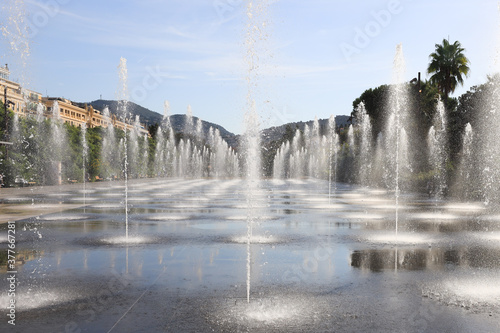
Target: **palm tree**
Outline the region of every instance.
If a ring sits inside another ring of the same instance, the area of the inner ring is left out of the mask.
[[[444,39],[443,40],[442,44],[436,44],[435,52],[431,53],[429,57],[431,61],[430,62],[427,70],[428,74],[433,74],[430,78],[431,84],[435,84],[447,100],[450,93],[454,93],[457,83],[463,85],[464,76],[468,77],[470,69],[469,66],[470,62],[464,54],[465,50],[457,40],[451,45],[448,40]]]

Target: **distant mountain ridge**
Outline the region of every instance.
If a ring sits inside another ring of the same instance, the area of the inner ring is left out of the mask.
[[[304,122],[302,121],[289,123],[282,125],[268,128],[261,131],[262,135],[262,140],[264,144],[272,142],[281,139],[285,133],[288,126],[290,126],[294,131],[297,129],[304,131],[305,126],[307,125],[310,127],[312,127],[314,120]],[[335,116],[335,121],[336,127],[347,127],[350,123],[350,116],[340,115],[342,116]],[[319,119],[318,121],[320,128],[327,128],[329,119]]]
[[[312,126],[313,120],[304,122],[302,121],[289,123],[279,126],[272,127],[261,130],[262,143],[266,145],[274,141],[281,139],[285,133],[289,125],[293,130],[297,129],[304,131],[305,125]],[[163,120],[163,115],[159,113],[143,107],[133,102],[128,102],[128,112],[134,117],[139,114],[140,121],[148,127],[155,124],[161,124]],[[236,149],[239,147],[241,135],[237,135],[228,131],[223,127],[219,125],[202,120],[202,125],[204,133],[208,133],[210,126],[214,129],[218,129],[223,139],[232,147]],[[87,103],[78,103],[82,105],[85,104],[92,106],[94,109],[102,111],[107,106],[112,114],[117,114],[117,109],[118,101],[114,100],[104,100],[100,99]],[[170,122],[175,132],[179,133],[184,131],[186,120],[186,115],[178,114],[170,115]],[[335,116],[336,127],[346,127],[349,123],[349,116]],[[318,119],[320,127],[325,127],[328,123],[328,119]],[[194,125],[198,121],[198,117],[193,117]]]
[[[148,127],[155,124],[161,124],[163,120],[163,115],[154,111],[152,111],[133,102],[128,102],[128,112],[134,117],[138,115],[140,118],[140,122],[144,124]],[[236,135],[228,131],[222,126],[202,120],[202,126],[204,134],[208,133],[210,126],[214,129],[218,129],[222,138],[233,148],[237,146]],[[94,109],[102,111],[106,106],[112,114],[117,114],[118,101],[114,100],[96,100],[85,104],[92,106]],[[187,115],[176,114],[174,115],[170,115],[170,120],[173,130],[178,133],[184,131]],[[193,121],[195,125],[198,120],[198,117],[193,116]]]

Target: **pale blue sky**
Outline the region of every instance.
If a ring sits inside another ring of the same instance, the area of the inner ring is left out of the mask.
[[[29,23],[33,27],[29,65],[29,87],[45,95],[63,97],[80,102],[98,99],[114,99],[118,82],[117,67],[121,56],[127,58],[131,100],[162,114],[165,99],[171,103],[171,114],[185,113],[188,105],[192,106],[193,114],[205,120],[216,123],[235,133],[241,133],[246,94],[245,77],[245,0],[25,0]],[[455,96],[466,91],[471,86],[485,82],[486,76],[494,71],[493,63],[498,36],[499,17],[496,0],[395,1],[361,0],[357,1],[311,0],[273,0],[269,7],[268,37],[264,44],[267,51],[262,55],[263,69],[260,81],[260,98],[266,102],[260,111],[262,128],[293,121],[303,121],[350,113],[353,101],[366,89],[390,82],[393,59],[397,43],[402,43],[407,67],[406,77],[409,81],[421,71],[424,79],[429,55],[443,38],[461,41],[471,62],[471,76]],[[11,63],[12,79],[16,78],[16,61],[7,50],[3,38],[0,63]],[[359,30],[369,32],[367,38],[360,37]]]

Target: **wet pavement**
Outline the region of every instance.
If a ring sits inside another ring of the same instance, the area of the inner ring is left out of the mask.
[[[500,325],[500,215],[478,203],[462,203],[433,200],[415,195],[404,195],[397,209],[397,234],[395,201],[390,192],[338,184],[329,198],[327,182],[315,180],[262,181],[249,210],[245,192],[245,182],[240,180],[133,180],[128,186],[128,238],[126,237],[125,188],[123,183],[113,182],[88,184],[85,189],[80,185],[21,191],[2,191],[0,214],[7,209],[24,213],[29,205],[33,216],[0,226],[0,243],[3,249],[0,271],[1,330],[12,332],[402,332],[499,332]],[[7,252],[9,226],[15,225],[15,267],[17,279],[15,297],[9,297]],[[8,324],[7,308],[11,299],[16,299],[15,326]],[[252,222],[251,245],[247,244],[249,218]]]

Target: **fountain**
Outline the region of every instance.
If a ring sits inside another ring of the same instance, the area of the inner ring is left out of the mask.
[[[119,83],[117,93],[118,107],[118,111],[121,116],[122,120],[125,124],[124,131],[125,133],[123,141],[124,153],[123,167],[123,171],[125,187],[125,200],[124,204],[125,214],[125,241],[128,242],[129,238],[128,213],[128,179],[129,167],[127,137],[127,127],[128,111],[127,107],[128,101],[128,82],[127,84],[128,76],[127,67],[125,58],[120,58],[120,62],[118,68]]]
[[[394,63],[394,78],[386,107],[385,126],[376,134],[365,103],[359,103],[353,124],[344,128],[336,126],[335,118],[313,120],[289,131],[274,156],[273,179],[264,179],[261,164],[260,115],[263,111],[257,87],[260,83],[261,44],[267,34],[266,1],[256,0],[247,3],[247,92],[244,137],[239,154],[222,138],[220,130],[197,119],[189,106],[182,134],[173,132],[168,101],[164,103],[164,118],[151,138],[143,135],[138,117],[131,123],[127,102],[127,61],[122,58],[119,65],[118,116],[125,124],[123,130],[113,127],[117,121],[107,108],[103,111],[107,124],[101,128],[82,127],[77,139],[78,175],[83,175],[83,207],[81,203],[81,185],[47,186],[51,181],[37,178],[41,186],[0,190],[1,218],[16,222],[0,224],[0,244],[11,245],[9,230],[15,227],[16,265],[19,282],[16,286],[16,327],[22,332],[119,331],[281,332],[370,331],[423,331],[488,332],[497,330],[500,317],[499,263],[500,249],[498,139],[498,85],[491,85],[483,112],[465,126],[456,172],[444,170],[451,159],[445,151],[447,122],[443,106],[440,102],[426,142],[418,142],[412,129],[401,45],[397,47]],[[21,117],[12,129],[21,157],[37,172],[51,169],[53,161],[59,161],[64,175],[68,148],[58,144],[69,140],[71,133],[58,120],[58,102],[54,102],[50,121],[41,106],[33,116]],[[428,145],[429,169],[424,170],[436,184],[437,200],[430,200],[421,192],[412,192],[415,145]],[[0,256],[0,290],[9,291],[6,255]],[[0,294],[1,314],[7,317],[12,297],[5,292]],[[86,181],[91,168],[97,168],[100,176],[117,182]],[[140,231],[140,236],[131,237],[130,227]],[[48,138],[52,152],[46,152]],[[447,190],[450,179],[455,184]]]
[[[477,154],[480,175],[480,182],[482,190],[483,198],[484,203],[489,206],[500,201],[500,192],[497,185],[500,180],[500,169],[498,165],[500,154],[497,148],[497,144],[499,135],[497,127],[495,126],[498,122],[498,109],[500,105],[498,99],[500,88],[497,75],[492,79],[490,90],[487,97],[488,99],[484,104],[484,108],[478,121],[478,127],[481,131],[482,135],[477,137],[476,146],[482,147]]]
[[[173,174],[173,160],[175,144],[175,140],[174,135],[170,121],[169,115],[170,105],[168,101],[164,101],[164,114],[162,123],[159,125],[156,136],[157,143],[156,146],[154,166],[154,172],[155,176],[160,177],[165,177]]]
[[[50,131],[52,135],[50,143],[53,152],[52,159],[52,178],[54,183],[61,185],[62,183],[62,169],[63,159],[66,155],[66,151],[67,146],[64,144],[68,141],[65,136],[65,132],[63,126],[63,124],[60,118],[60,110],[59,106],[58,101],[54,101],[52,109],[52,116],[51,127]]]
[[[102,160],[101,171],[105,179],[113,179],[120,174],[119,171],[120,170],[119,155],[120,150],[116,149],[117,145],[116,139],[115,129],[112,122],[111,114],[108,107],[104,107],[103,114],[107,122],[106,126],[103,130],[104,132],[102,143],[102,148],[101,152]]]
[[[191,105],[188,105],[186,113],[186,118],[184,126],[184,133],[188,136],[194,136],[195,132],[194,128],[193,115],[192,109]]]
[[[140,146],[139,139],[143,137],[140,135],[139,131],[140,125],[140,117],[136,116],[129,133],[129,142],[128,147],[127,156],[130,156],[128,166],[130,175],[135,178],[140,178],[142,171],[141,173],[140,163],[142,155],[140,153],[142,146],[142,141]]]
[[[247,279],[246,298],[248,304],[250,300],[251,274],[252,259],[251,252],[251,245],[253,234],[253,225],[255,221],[257,208],[254,207],[256,200],[256,196],[259,189],[259,181],[261,177],[260,150],[259,116],[256,103],[255,88],[258,82],[258,74],[256,70],[258,67],[257,43],[263,39],[264,34],[262,22],[263,18],[258,15],[262,13],[263,8],[258,8],[265,4],[261,1],[249,1],[247,7],[247,14],[248,18],[247,29],[247,36],[246,40],[248,73],[246,78],[247,84],[246,109],[244,120],[245,125],[244,136],[244,155],[246,163],[245,167],[247,214],[247,258],[246,263]]]
[[[461,158],[456,178],[454,182],[453,191],[454,195],[459,197],[464,200],[474,200],[474,194],[479,193],[477,172],[475,169],[475,156],[473,148],[474,148],[474,133],[471,124],[467,122],[463,136]]]
[[[83,172],[82,177],[83,181],[83,201],[84,207],[86,204],[86,197],[87,191],[86,187],[87,183],[87,169],[88,149],[88,145],[86,133],[87,133],[87,129],[86,124],[84,124],[81,129],[81,135],[82,149],[82,168]]]
[[[372,173],[372,163],[371,158],[373,153],[372,150],[372,140],[373,140],[371,124],[369,115],[367,114],[365,106],[362,101],[357,108],[358,117],[357,115],[358,122],[359,132],[359,173],[359,183],[362,185],[367,186],[371,184],[370,180],[370,176]]]
[[[391,85],[388,109],[389,113],[385,129],[385,151],[387,155],[385,173],[387,188],[394,189],[395,195],[395,226],[396,240],[398,234],[399,212],[399,201],[401,184],[401,180],[406,178],[410,167],[410,161],[407,148],[408,142],[406,135],[404,126],[410,122],[407,112],[407,96],[406,87],[404,83],[405,64],[401,44],[396,47],[396,53],[394,61],[393,80],[393,85]]]
[[[434,169],[434,181],[433,190],[436,199],[442,199],[445,194],[447,181],[446,167],[448,160],[448,154],[446,150],[448,140],[447,135],[447,129],[446,114],[444,105],[440,98],[437,105],[437,111],[434,117],[433,126],[429,129],[428,139],[430,162]]]
[[[324,130],[320,131],[320,123],[317,118],[312,122],[311,126],[305,123],[303,133],[298,128],[290,142],[286,141],[280,146],[274,159],[273,170],[273,177],[278,179],[287,178],[291,178],[312,177],[322,179],[331,179],[332,177],[336,180],[337,163],[338,137],[335,128],[335,121],[333,116],[327,120],[322,122]]]
[[[335,129],[336,131],[335,119],[333,115],[329,117],[328,126],[329,147],[330,148],[328,156],[329,156],[329,160],[328,164],[329,170],[329,190],[328,192],[329,204],[331,204],[332,190],[332,181],[335,185],[337,181],[337,160],[338,162],[337,151],[338,139]],[[336,191],[336,185],[334,186],[334,195]]]

